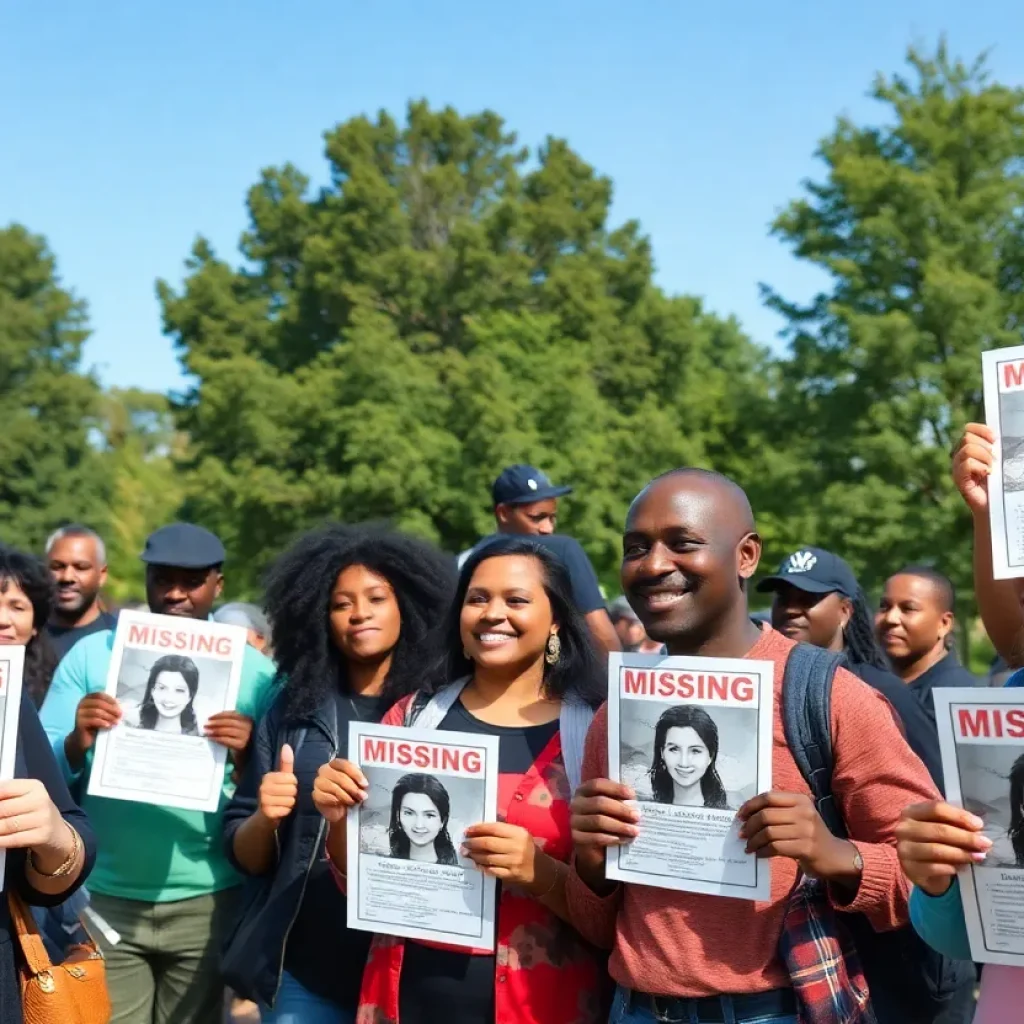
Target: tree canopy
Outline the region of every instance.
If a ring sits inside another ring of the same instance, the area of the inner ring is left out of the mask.
[[[385,113],[341,124],[324,136],[331,183],[313,194],[307,178],[292,166],[266,171],[248,196],[251,225],[242,240],[243,265],[233,268],[198,239],[182,291],[159,285],[166,326],[195,382],[178,407],[178,424],[190,437],[188,510],[221,532],[247,585],[291,534],[326,517],[355,521],[382,517],[457,551],[490,530],[489,487],[498,470],[510,462],[527,461],[578,487],[563,516],[607,577],[613,576],[624,506],[641,485],[668,465],[703,462],[738,472],[758,446],[761,412],[768,409],[767,358],[732,322],[712,315],[694,298],[667,296],[653,284],[650,245],[636,223],[609,224],[612,185],[560,139],[549,139],[531,155],[491,111],[469,116],[413,103],[402,126]]]
[[[636,222],[611,222],[612,183],[560,138],[529,150],[493,111],[466,115],[414,101],[400,122],[385,112],[340,123],[323,136],[328,183],[319,189],[294,165],[266,169],[247,195],[248,222],[234,263],[197,238],[180,288],[158,282],[164,325],[189,376],[185,393],[168,397],[123,390],[103,396],[80,362],[88,327],[84,304],[61,286],[46,243],[17,226],[0,231],[0,388],[10,412],[0,439],[0,508],[6,539],[35,548],[59,522],[80,518],[107,531],[118,596],[139,597],[136,556],[147,531],[178,515],[215,529],[229,546],[231,590],[256,595],[263,567],[295,534],[323,520],[387,519],[457,552],[491,529],[490,483],[509,462],[528,461],[577,488],[563,509],[562,528],[580,538],[607,584],[615,585],[621,524],[628,501],[651,476],[680,464],[710,466],[734,477],[749,491],[766,544],[766,569],[798,544],[819,543],[848,557],[868,588],[908,561],[936,564],[962,588],[970,587],[968,519],[949,481],[949,453],[965,421],[981,416],[980,352],[1024,341],[1024,91],[989,80],[983,60],[965,65],[940,44],[932,53],[910,50],[906,73],[878,77],[871,91],[880,115],[866,124],[841,117],[819,147],[820,172],[770,226],[779,241],[827,274],[828,285],[804,303],[764,288],[765,301],[786,319],[785,345],[771,351],[752,342],[734,319],[707,310],[698,297],[667,294],[655,284],[651,242]]]
[[[861,126],[842,118],[820,147],[825,179],[806,183],[805,196],[789,205],[774,222],[774,234],[830,275],[832,286],[804,306],[767,291],[768,301],[788,319],[790,350],[779,366],[783,380],[775,419],[795,464],[801,513],[789,519],[789,531],[844,553],[871,584],[910,561],[934,563],[963,587],[971,582],[967,516],[950,483],[950,452],[966,422],[982,416],[981,350],[1024,343],[1024,91],[989,82],[982,60],[970,66],[952,59],[943,43],[932,56],[910,50],[910,76],[878,77],[871,93],[887,112],[879,125]]]
[[[102,522],[110,499],[109,481],[90,437],[96,422],[100,392],[97,382],[80,368],[82,346],[89,333],[85,303],[61,286],[54,259],[44,240],[16,224],[0,230],[0,402],[5,410],[0,438],[0,532],[3,542],[39,551],[51,529],[72,520]]]

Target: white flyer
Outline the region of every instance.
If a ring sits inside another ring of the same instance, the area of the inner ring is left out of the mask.
[[[491,952],[495,947],[495,882],[459,853],[466,827],[497,820],[499,738],[465,733],[377,725],[352,721],[349,734],[349,759],[361,769],[369,784],[369,798],[350,811],[347,822],[348,895],[347,925],[351,928]]]
[[[627,845],[608,849],[607,878],[642,885],[753,900],[770,898],[770,869],[768,861],[746,853],[736,812],[748,799],[771,788],[771,771],[774,665],[770,662],[612,653],[609,663],[609,775],[635,790],[640,813],[639,836]]]
[[[1,645],[0,650],[0,781],[8,781],[14,777],[23,679],[25,649],[21,646]],[[4,887],[6,851],[0,849],[0,892]]]
[[[972,688],[937,688],[933,691],[947,797],[950,802],[963,807],[984,821],[984,834],[994,843],[984,861],[960,870],[960,886],[973,961],[1024,967],[1024,689],[995,689],[982,692]]]
[[[1004,579],[1024,576],[1024,345],[983,352],[982,363],[986,422],[996,433],[996,462],[988,481],[989,509],[992,538],[994,578]]]
[[[203,812],[217,811],[225,782],[227,748],[204,737],[205,722],[214,714],[236,708],[247,636],[244,628],[212,622],[138,612],[122,612],[118,619],[106,692],[116,698],[124,716],[115,728],[98,733],[88,787],[89,795]]]

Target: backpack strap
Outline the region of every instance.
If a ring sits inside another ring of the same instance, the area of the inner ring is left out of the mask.
[[[407,707],[403,725],[409,727],[414,725],[418,728],[433,730],[438,728],[459,697],[469,680],[468,676],[445,687],[432,695],[418,691]]]
[[[834,765],[831,730],[831,693],[836,670],[845,663],[845,656],[800,642],[791,652],[784,671],[781,716],[787,744],[801,773],[809,786],[818,812],[831,832],[839,838],[847,838],[847,829],[832,794],[832,777]]]
[[[583,755],[586,737],[594,717],[594,710],[582,701],[567,696],[562,702],[559,722],[560,738],[563,761],[570,788],[570,800],[581,783]]]

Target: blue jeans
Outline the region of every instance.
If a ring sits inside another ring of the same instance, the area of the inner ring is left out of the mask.
[[[261,1024],[354,1024],[354,1016],[334,1003],[320,997],[307,990],[286,972],[282,976],[280,989],[273,1010],[261,1008]]]
[[[609,1018],[609,1024],[695,1024],[699,1021],[695,1007],[690,1006],[688,1013],[686,1000],[681,1001],[679,1013],[683,1015],[669,1020],[655,1017],[647,1008],[636,1008],[631,1010],[628,1006],[626,992],[618,986]],[[788,1014],[784,1015],[760,1016],[754,1017],[737,1015],[734,1009],[732,998],[726,994],[720,997],[725,1024],[798,1024],[797,1016]]]

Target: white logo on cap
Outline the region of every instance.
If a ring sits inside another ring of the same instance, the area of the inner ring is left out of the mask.
[[[536,480],[531,478],[526,482],[529,488],[534,491],[538,489],[538,484]]]
[[[790,573],[804,573],[810,571],[816,564],[818,559],[812,552],[806,551],[802,551],[792,555],[788,561],[785,572]]]

